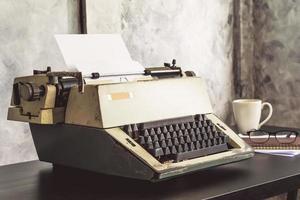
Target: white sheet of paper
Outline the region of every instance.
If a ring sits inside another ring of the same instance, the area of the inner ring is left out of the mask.
[[[300,155],[300,150],[267,150],[263,149],[265,150],[255,150],[255,152],[268,154],[281,156],[292,157],[299,155]]]
[[[55,35],[55,37],[66,64],[67,66],[76,68],[84,74],[89,74],[92,72],[98,72],[102,75],[111,75],[129,73],[141,73],[145,70],[139,63],[132,60],[124,42],[119,34],[63,34],[61,35]]]

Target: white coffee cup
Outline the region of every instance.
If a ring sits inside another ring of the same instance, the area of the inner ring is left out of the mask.
[[[262,101],[258,99],[238,99],[233,101],[233,109],[235,121],[237,125],[240,132],[240,133],[245,134],[249,131],[252,130],[257,130],[271,118],[273,110],[271,104],[267,102],[262,103]],[[261,112],[266,105],[269,109],[269,113],[267,117],[261,123],[260,120],[261,116]]]

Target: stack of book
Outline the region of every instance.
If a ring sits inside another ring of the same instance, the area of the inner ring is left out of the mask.
[[[253,142],[248,135],[239,134],[239,136],[251,146],[255,149],[255,152],[264,153],[275,155],[287,156],[292,157],[300,154],[300,129],[292,128],[280,127],[270,126],[266,126],[259,129],[261,130],[270,133],[272,133],[283,130],[288,131],[294,131],[298,133],[296,138],[295,138],[294,142],[287,144],[280,143],[273,134],[270,134],[270,136],[266,136],[266,142],[262,143]]]

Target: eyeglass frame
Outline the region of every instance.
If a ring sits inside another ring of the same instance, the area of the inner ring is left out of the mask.
[[[271,135],[274,135],[276,139],[276,141],[280,143],[281,144],[291,144],[295,142],[299,134],[297,131],[291,130],[286,130],[282,129],[284,130],[273,131],[273,132],[262,130],[256,129],[258,130],[253,130],[247,131],[247,135],[248,135],[250,140],[252,141],[250,142],[253,142],[259,144],[263,144],[269,141]],[[295,138],[292,142],[286,143],[281,142],[277,139],[277,135],[276,134],[280,132],[288,132],[295,133],[296,137]],[[263,132],[268,133],[268,139],[266,141],[262,142],[254,142],[256,141],[251,140],[250,134],[252,132]]]

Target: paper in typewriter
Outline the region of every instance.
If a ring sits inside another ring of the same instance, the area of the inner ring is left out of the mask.
[[[62,35],[55,35],[55,37],[65,62],[67,66],[76,68],[84,74],[86,75],[92,72],[98,72],[102,75],[113,75],[124,74],[139,73],[143,73],[144,69],[139,63],[132,60],[128,51],[123,41],[121,36],[118,34],[66,34]]]

